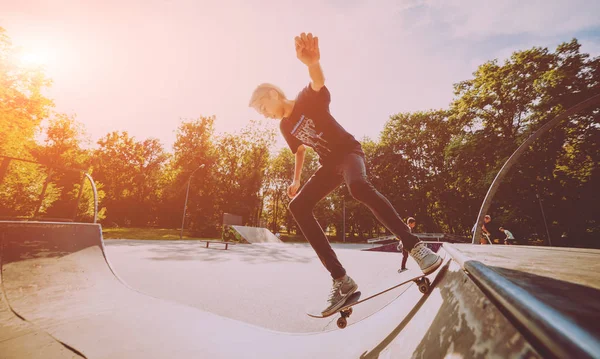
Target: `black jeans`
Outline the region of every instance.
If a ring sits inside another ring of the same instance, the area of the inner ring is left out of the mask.
[[[401,265],[401,269],[405,269],[406,268],[406,264],[409,254],[409,252],[405,249],[403,249],[403,257]]]
[[[416,236],[412,235],[409,228],[401,219],[396,211],[388,200],[374,188],[367,178],[364,158],[356,154],[347,154],[337,166],[323,166],[316,171],[288,206],[302,232],[313,248],[321,261],[334,279],[342,277],[347,273],[338,259],[323,231],[313,214],[313,209],[317,203],[344,182],[353,198],[366,205],[381,223],[391,232],[403,241],[404,248],[410,251],[419,240]]]

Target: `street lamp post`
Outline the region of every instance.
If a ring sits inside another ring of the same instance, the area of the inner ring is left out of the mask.
[[[550,236],[546,218],[542,204],[541,198],[540,198],[539,194],[536,193],[536,196],[538,200],[540,206],[541,212],[543,218],[546,231],[548,240],[550,246],[552,246],[551,238]]]
[[[342,223],[342,238],[344,243],[346,242],[346,238],[345,213],[345,199],[343,196],[343,200]]]
[[[192,177],[196,171],[204,167],[205,165],[206,164],[202,164],[192,172],[188,180],[186,195],[183,212],[182,222],[180,232],[180,239],[182,239],[183,232],[186,212],[190,186]]]

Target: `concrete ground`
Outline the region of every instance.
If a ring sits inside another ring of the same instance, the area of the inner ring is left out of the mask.
[[[112,267],[121,278],[132,287],[144,293],[194,307],[223,316],[273,330],[296,333],[318,332],[337,329],[335,322],[338,316],[321,319],[310,318],[306,314],[306,309],[319,310],[325,302],[331,285],[331,279],[309,244],[236,245],[222,251],[220,245],[206,249],[203,243],[196,241],[161,241],[105,240],[106,252]],[[402,256],[398,253],[365,252],[359,250],[373,245],[333,244],[334,249],[341,261],[358,284],[363,295],[392,285],[416,273],[411,271],[397,274]],[[349,326],[381,309],[407,289],[400,288],[387,294],[364,303],[349,320]],[[416,264],[409,257],[408,267],[416,270]]]
[[[145,358],[188,357],[233,358],[247,357],[274,358],[311,358],[506,357],[543,358],[472,281],[455,258],[444,248],[439,249],[445,263],[430,276],[432,288],[423,295],[415,284],[409,284],[356,306],[345,330],[336,329],[333,319],[312,319],[305,314],[305,309],[319,310],[329,291],[331,280],[311,248],[305,245],[238,245],[229,250],[208,249],[200,242],[178,242],[111,241],[105,245],[97,224],[6,222],[0,221],[0,315],[0,356],[10,358],[84,357],[91,358]],[[401,257],[398,253],[361,251],[351,247],[335,248],[339,256],[366,296],[411,277],[410,272],[396,273]],[[544,342],[556,352],[567,353],[574,349],[587,355],[590,335],[580,330],[575,342],[550,331],[554,338],[562,338],[565,344],[558,347],[552,342]],[[564,324],[570,320],[554,315]],[[28,339],[27,348],[22,345],[25,335]],[[412,260],[408,266],[418,272]]]

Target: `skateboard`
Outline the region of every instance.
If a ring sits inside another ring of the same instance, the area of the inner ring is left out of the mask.
[[[349,296],[341,307],[334,312],[328,315],[323,315],[319,312],[312,312],[308,311],[307,315],[314,318],[325,318],[339,313],[340,317],[337,321],[337,325],[340,329],[344,329],[347,325],[347,318],[354,312],[352,307],[387,292],[402,286],[411,282],[417,283],[420,292],[424,294],[428,293],[430,289],[431,283],[428,277],[426,276],[434,274],[438,270],[426,275],[422,274],[406,280],[382,291],[377,292],[363,299],[360,299],[362,293],[358,291]]]
[[[420,273],[419,275],[407,279],[398,284],[392,286],[386,289],[377,292],[362,299],[361,298],[362,293],[358,291],[349,296],[341,307],[334,312],[326,316],[322,315],[320,311],[307,311],[306,314],[311,317],[316,318],[325,318],[339,313],[340,317],[337,321],[337,325],[340,329],[344,329],[347,325],[347,319],[353,312],[353,306],[359,304],[407,284],[412,282],[416,283],[420,292],[424,294],[429,293],[431,286],[431,282],[428,277],[435,274],[440,271],[446,261],[446,255],[442,255],[442,262],[438,268],[432,272],[427,274]]]

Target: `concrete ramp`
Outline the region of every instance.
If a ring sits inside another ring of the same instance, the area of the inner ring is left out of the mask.
[[[490,300],[450,253],[442,269],[432,279],[431,293],[424,295],[412,284],[392,302],[361,321],[342,330],[302,334],[277,332],[141,293],[125,284],[114,272],[106,258],[100,226],[93,224],[68,223],[0,222],[0,268],[2,275],[0,313],[0,357],[5,358],[7,353],[16,353],[13,357],[42,357],[25,351],[23,344],[35,351],[47,347],[46,357],[125,358],[247,358],[359,358],[525,357],[529,358],[552,357],[551,352],[541,352],[520,331],[505,315],[497,300]],[[597,340],[588,336],[582,351],[571,350],[579,357],[595,357],[586,354],[597,347]],[[558,344],[574,331],[553,338]]]
[[[251,244],[258,243],[284,243],[266,228],[232,225],[231,227],[235,229],[244,240]]]
[[[5,359],[11,359],[30,358],[34,359],[57,358],[84,358],[75,351],[67,347],[47,333],[36,326],[17,316],[8,303],[3,290],[2,275],[2,271],[0,271],[0,358]],[[2,253],[0,250],[0,264],[2,259]],[[0,239],[0,249],[2,242]]]

